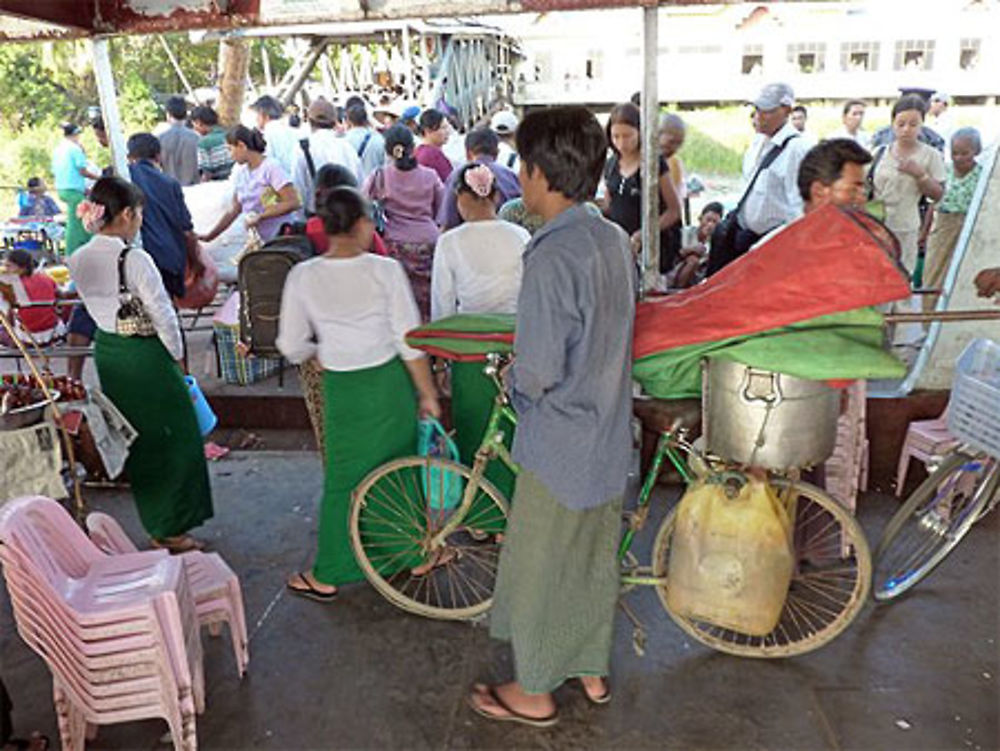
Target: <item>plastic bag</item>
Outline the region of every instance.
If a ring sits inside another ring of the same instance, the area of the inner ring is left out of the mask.
[[[769,484],[748,477],[738,492],[718,481],[701,483],[688,490],[679,506],[671,544],[668,571],[667,601],[671,610],[683,616],[754,636],[762,636],[771,632],[778,623],[787,594],[794,563],[791,545],[791,524],[788,513]]]
[[[435,467],[423,467],[421,471],[421,480],[424,491],[424,496],[430,508],[437,510],[450,510],[458,506],[462,498],[461,476],[453,472],[447,472]],[[418,428],[418,455],[426,457],[432,457],[459,462],[459,454],[457,445],[436,419],[428,417],[421,419]]]

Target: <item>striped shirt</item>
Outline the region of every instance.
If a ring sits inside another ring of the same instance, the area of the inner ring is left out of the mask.
[[[740,212],[739,221],[741,226],[759,235],[765,234],[779,225],[789,222],[802,214],[803,202],[799,191],[797,179],[800,164],[809,148],[809,143],[799,133],[789,121],[770,138],[759,133],[744,156],[743,173],[745,184],[749,183],[759,163],[772,148],[776,148],[790,139],[781,153],[758,177]]]
[[[226,141],[226,132],[222,127],[216,126],[211,132],[202,137],[199,141],[197,150],[198,162],[198,169],[201,174],[212,180],[224,180],[228,178],[233,166],[233,162]]]

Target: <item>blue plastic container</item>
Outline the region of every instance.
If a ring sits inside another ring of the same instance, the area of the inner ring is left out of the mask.
[[[192,402],[194,407],[199,429],[203,436],[207,436],[215,427],[218,421],[217,417],[213,411],[194,377],[187,374],[184,379],[188,387]]]

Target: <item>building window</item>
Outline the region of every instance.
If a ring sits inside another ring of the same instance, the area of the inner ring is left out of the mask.
[[[741,68],[742,75],[763,75],[763,45],[745,45],[742,57]]]
[[[962,70],[972,70],[978,67],[980,59],[980,50],[981,40],[968,38],[961,40],[960,55],[960,59],[959,63]]]
[[[800,72],[806,74],[823,72],[825,70],[826,44],[822,42],[814,42],[810,43],[788,44],[787,53],[788,62]]]
[[[841,44],[840,59],[840,67],[842,72],[869,72],[878,70],[879,54],[879,42],[849,42]]]
[[[895,46],[894,69],[898,71],[927,71],[933,69],[933,60],[935,44],[934,40],[920,39],[922,40],[907,40],[897,41]]]

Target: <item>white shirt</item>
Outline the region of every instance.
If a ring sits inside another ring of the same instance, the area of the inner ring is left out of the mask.
[[[295,265],[287,277],[282,297],[277,346],[286,358],[295,365],[316,356],[325,370],[352,371],[381,365],[398,355],[406,361],[423,357],[423,353],[405,345],[405,334],[420,325],[420,316],[405,272],[397,260],[372,254],[364,254],[351,258],[332,258],[323,256]]]
[[[120,238],[98,234],[74,253],[66,262],[78,293],[88,312],[102,331],[114,334],[116,329],[116,315],[120,306],[117,260],[125,244]],[[141,300],[154,324],[159,338],[174,360],[180,360],[183,355],[183,345],[177,315],[153,260],[144,250],[133,248],[127,254],[125,264],[126,287]]]
[[[531,236],[524,228],[502,220],[466,222],[440,235],[434,254],[431,289],[431,319],[435,320],[457,313],[515,313],[522,272],[522,256]]]
[[[308,136],[310,152],[316,173],[326,164],[338,164],[348,169],[355,177],[360,185],[362,181],[361,161],[354,149],[344,138],[339,136],[331,129],[317,129]],[[315,212],[315,184],[300,143],[295,148],[292,174],[292,180],[299,193],[303,206],[310,212]]]
[[[265,154],[279,162],[287,174],[292,174],[295,150],[300,148],[298,143],[300,139],[296,131],[283,121],[277,120],[270,120],[265,126],[263,132],[266,143]]]
[[[793,136],[779,156],[760,174],[744,204],[739,216],[741,226],[763,236],[777,226],[792,220],[801,214],[803,203],[797,183],[799,166],[809,148],[808,143],[789,121],[784,126],[770,138],[759,133],[744,156],[743,171],[744,183],[748,184],[760,162],[772,147],[776,148]]]
[[[860,128],[856,134],[849,133],[845,128],[843,128],[829,136],[829,138],[841,138],[855,141],[856,143],[866,149],[870,149],[870,145],[871,139],[870,135],[860,130]]]
[[[501,139],[498,146],[498,155],[496,159],[497,163],[511,170],[516,174],[518,173],[520,164],[519,156],[513,147]]]

